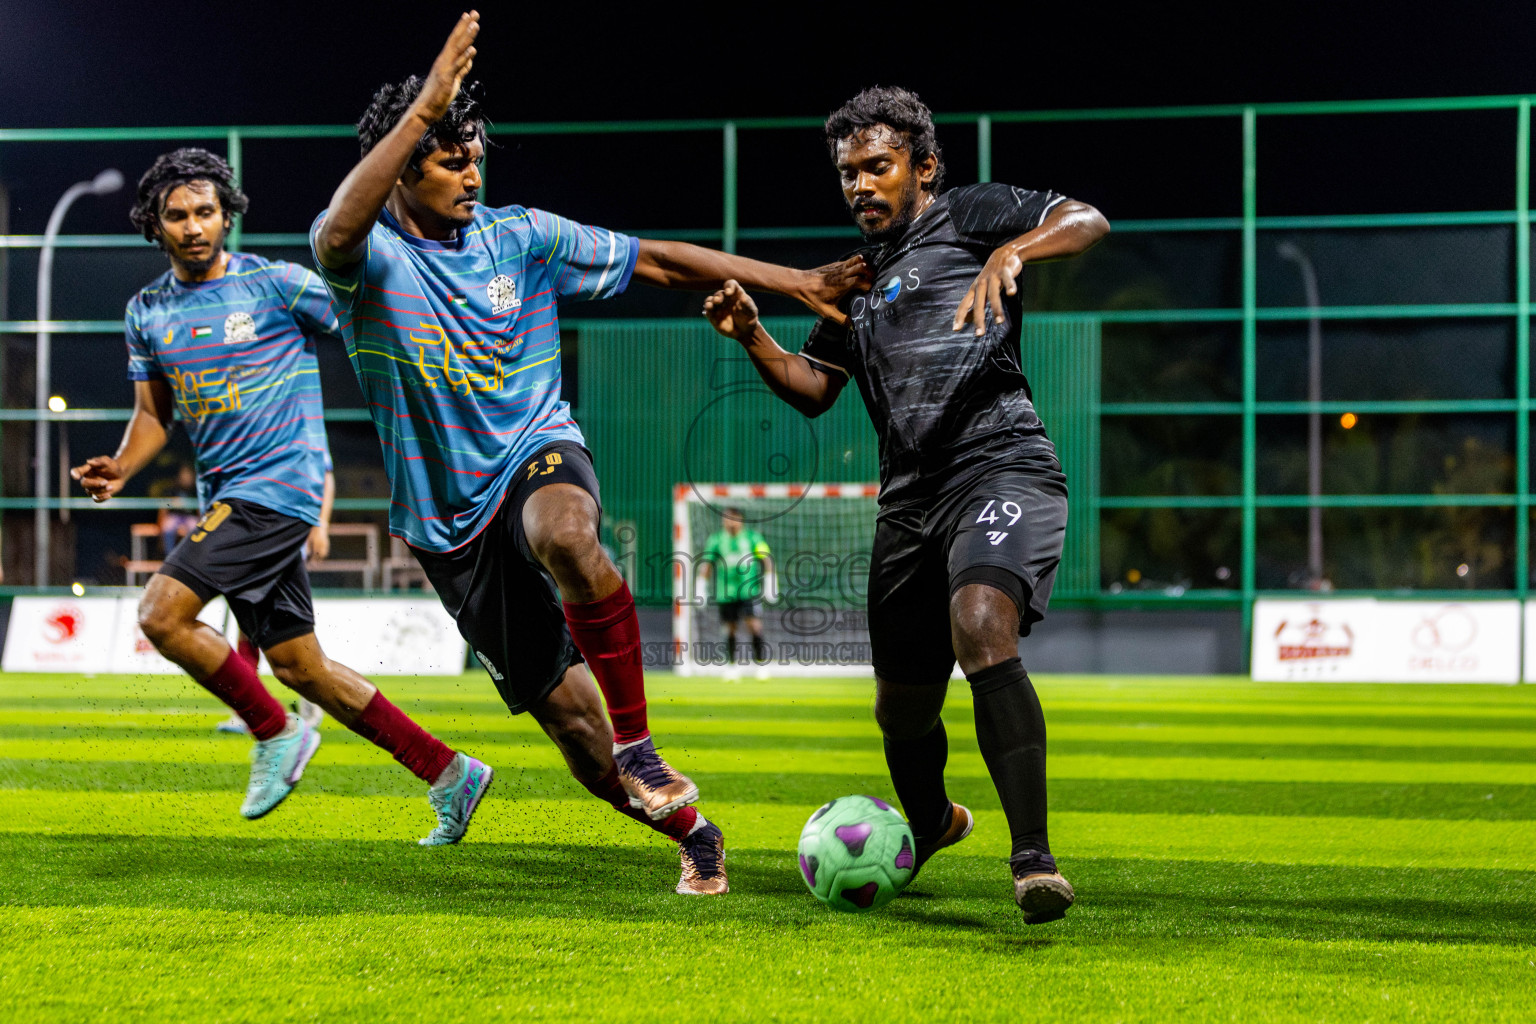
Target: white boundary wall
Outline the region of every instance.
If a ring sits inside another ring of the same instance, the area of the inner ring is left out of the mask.
[[[156,653],[137,625],[138,595],[115,597],[20,597],[14,598],[1,665],[4,671],[139,674],[179,674],[182,670]],[[466,648],[453,620],[434,597],[414,598],[321,598],[315,599],[316,633],[327,655],[366,675],[457,675],[464,671]],[[198,617],[233,640],[238,627],[222,599],[214,599]]]
[[[1536,661],[1529,653],[1536,644],[1536,600],[1521,607],[1519,600],[1453,601],[1350,599],[1260,599],[1255,602],[1253,623],[1252,676],[1256,681],[1519,683],[1522,677],[1522,645],[1525,653],[1524,679],[1536,681]]]

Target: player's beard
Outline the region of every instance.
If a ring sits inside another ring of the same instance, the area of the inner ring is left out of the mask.
[[[473,222],[475,209],[479,199],[479,190],[460,194],[455,200],[451,213],[443,219],[443,226],[449,230],[457,230],[470,226]]]
[[[920,196],[920,188],[916,177],[909,179],[900,196],[899,205],[890,220],[883,227],[876,229],[869,229],[859,220],[857,208],[849,208],[866,242],[879,246],[902,236],[915,218]],[[884,202],[876,201],[878,205],[885,206]]]
[[[198,259],[188,259],[174,254],[170,255],[171,260],[194,279],[199,279],[206,275],[220,260],[224,251],[225,235],[221,234],[218,238],[209,243],[207,255]]]

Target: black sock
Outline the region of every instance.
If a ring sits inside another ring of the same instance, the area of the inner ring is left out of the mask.
[[[762,634],[759,633],[752,636],[752,647],[754,660],[760,663],[768,661],[768,652],[766,643]]]
[[[978,744],[997,791],[1010,827],[1013,858],[1023,861],[1030,851],[1048,856],[1045,750],[1046,734],[1042,709],[1034,689],[1018,657],[968,675],[972,687]]]
[[[943,774],[947,761],[947,733],[940,719],[928,734],[915,739],[884,738],[884,750],[893,785],[916,839],[936,840],[949,825],[950,802],[944,785]]]

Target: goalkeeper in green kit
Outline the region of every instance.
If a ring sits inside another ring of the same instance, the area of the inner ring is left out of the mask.
[[[763,636],[761,601],[777,602],[777,585],[769,545],[761,533],[745,526],[742,510],[731,507],[723,510],[721,529],[711,535],[698,561],[696,593],[711,593],[709,586],[712,573],[715,580],[713,595],[719,609],[728,657],[727,678],[735,678],[737,625],[744,622],[751,638],[753,660],[758,664],[758,678],[765,678],[768,649]]]

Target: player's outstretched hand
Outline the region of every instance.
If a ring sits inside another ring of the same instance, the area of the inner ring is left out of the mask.
[[[839,324],[847,324],[848,316],[836,305],[850,290],[867,291],[872,286],[873,270],[863,255],[858,255],[808,271],[809,281],[801,300],[819,315],[827,317]]]
[[[958,331],[968,320],[974,324],[976,337],[985,335],[987,327],[987,311],[990,306],[994,323],[1004,323],[1003,295],[1014,296],[1017,292],[1017,280],[1024,264],[1009,246],[1004,246],[995,250],[959,305],[952,322],[952,331]]]
[[[736,280],[728,280],[721,289],[706,298],[703,311],[713,327],[721,334],[739,341],[745,341],[751,337],[758,324],[758,310],[754,301]]]
[[[472,67],[476,51],[473,42],[479,30],[479,13],[472,10],[461,16],[427,75],[415,103],[415,112],[429,125],[434,124],[444,116],[458,93],[465,77]]]
[[[72,478],[80,482],[91,498],[98,503],[107,501],[122,489],[125,481],[119,464],[116,459],[109,456],[99,456],[88,459],[83,465],[72,468],[70,472]]]

